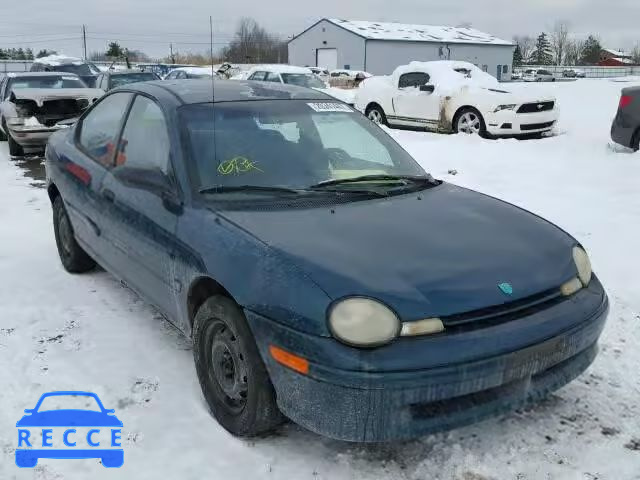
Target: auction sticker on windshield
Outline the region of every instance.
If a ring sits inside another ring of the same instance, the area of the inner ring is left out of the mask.
[[[339,103],[319,102],[314,103],[307,103],[314,111],[319,112],[342,112],[351,113],[354,111],[350,107],[344,104]]]

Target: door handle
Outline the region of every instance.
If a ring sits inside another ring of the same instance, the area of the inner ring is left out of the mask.
[[[115,196],[114,192],[108,189],[104,189],[102,192],[103,198],[110,203],[113,203],[115,200]]]

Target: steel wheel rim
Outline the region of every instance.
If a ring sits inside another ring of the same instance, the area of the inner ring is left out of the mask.
[[[239,340],[229,327],[220,320],[214,323],[211,339],[209,366],[211,379],[217,385],[221,399],[229,410],[235,414],[241,413],[246,404],[248,390],[246,361],[241,351]]]
[[[476,135],[480,133],[481,128],[481,124],[480,119],[478,115],[472,112],[466,112],[459,118],[458,123],[458,131],[467,134],[472,135]]]
[[[382,123],[382,117],[380,112],[374,109],[375,110],[371,110],[369,114],[369,119],[375,123],[379,124]]]

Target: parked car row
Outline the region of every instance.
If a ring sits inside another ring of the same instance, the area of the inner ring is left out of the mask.
[[[53,211],[53,230],[61,263],[69,273],[84,273],[98,264],[151,303],[192,340],[196,371],[208,409],[223,427],[237,436],[253,436],[272,431],[287,417],[314,432],[344,441],[373,442],[407,439],[469,423],[540,399],[579,376],[593,361],[608,312],[608,298],[580,243],[558,227],[513,205],[433,178],[382,129],[347,105],[322,92],[282,82],[214,80],[215,100],[209,79],[130,83],[96,100],[74,126],[52,134],[46,154],[47,188]],[[474,120],[510,121],[521,130],[520,118],[553,119],[556,110],[519,112],[524,104],[536,111],[539,99],[523,99],[483,83],[484,78],[470,63],[446,62],[404,66],[388,79],[368,79],[363,88],[367,96],[380,93],[380,106],[415,104],[428,113],[449,84],[452,111],[466,99],[482,98]],[[464,110],[464,122],[443,117],[461,130],[476,128],[471,112]],[[486,90],[477,96],[453,92],[452,85]],[[409,118],[424,117],[422,109]]]

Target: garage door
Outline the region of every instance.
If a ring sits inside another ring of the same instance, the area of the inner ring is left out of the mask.
[[[329,70],[333,70],[337,69],[337,49],[317,49],[317,67],[324,68]]]

